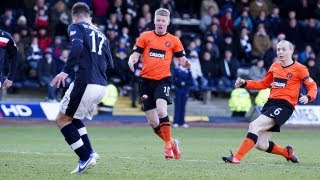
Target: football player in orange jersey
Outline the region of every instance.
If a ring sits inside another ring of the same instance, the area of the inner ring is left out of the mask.
[[[258,90],[265,89],[271,86],[271,90],[269,98],[265,105],[264,105],[260,116],[249,124],[249,128],[247,136],[243,141],[235,155],[221,157],[226,163],[239,164],[245,154],[255,147],[259,150],[268,152],[269,153],[281,155],[293,163],[298,163],[298,158],[294,155],[292,146],[282,147],[269,140],[272,136],[272,132],[280,132],[280,128],[290,117],[294,111],[294,107],[298,101],[305,104],[314,100],[317,94],[317,85],[309,75],[308,69],[303,65],[291,59],[294,50],[293,46],[289,41],[281,40],[277,45],[277,53],[278,61],[274,62],[263,79],[259,81],[246,80],[238,78],[235,84],[235,87],[245,87],[245,88]],[[300,87],[302,83],[306,86],[308,91],[306,95],[299,94]]]
[[[165,158],[172,158],[179,159],[181,154],[179,148],[178,141],[171,138],[171,129],[167,109],[167,105],[172,103],[169,95],[172,82],[170,70],[170,65],[172,61],[173,55],[178,59],[181,65],[189,69],[191,66],[185,56],[184,49],[179,38],[167,32],[167,28],[170,22],[170,13],[168,9],[160,8],[155,11],[154,25],[155,23],[155,30],[142,33],[138,39],[133,49],[134,51],[130,57],[128,63],[131,70],[134,71],[134,64],[138,62],[141,55],[142,57],[142,63],[141,80],[139,92],[141,97],[143,109],[150,125],[154,130],[154,132],[165,142]]]

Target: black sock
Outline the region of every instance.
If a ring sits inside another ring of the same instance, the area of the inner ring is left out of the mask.
[[[76,127],[71,123],[62,128],[61,131],[61,132],[64,136],[66,141],[80,158],[80,160],[85,161],[89,159],[90,155],[89,151],[87,149],[84,145],[84,144]]]
[[[84,124],[81,120],[77,119],[73,119],[72,124],[77,128],[83,142],[85,146],[90,153],[92,152],[92,148],[89,138],[87,134],[87,132],[86,128]]]

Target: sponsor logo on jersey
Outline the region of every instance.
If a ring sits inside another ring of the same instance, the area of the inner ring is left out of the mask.
[[[287,80],[286,79],[278,78],[274,78],[274,83],[273,81],[272,86],[280,88],[285,88],[287,84]]]
[[[76,35],[76,31],[70,31],[70,36],[74,35],[75,33]]]
[[[149,56],[152,57],[161,59],[165,59],[165,53],[167,53],[163,50],[156,49],[150,48]]]

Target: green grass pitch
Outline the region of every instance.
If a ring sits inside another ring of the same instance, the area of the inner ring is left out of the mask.
[[[285,129],[280,133],[275,133],[272,140],[283,146],[288,144],[293,145],[295,152],[301,163],[295,164],[288,162],[282,157],[270,154],[253,149],[243,160],[240,165],[233,165],[222,162],[221,157],[229,154],[229,148],[235,152],[246,134],[246,130],[238,129],[199,128],[181,129],[173,129],[173,136],[181,141],[182,158],[178,160],[165,160],[163,153],[163,143],[155,136],[150,128],[142,127],[137,128],[133,127],[87,127],[94,148],[102,158],[94,169],[86,173],[73,175],[68,174],[75,168],[78,159],[66,142],[57,127],[51,126],[17,127],[11,126],[0,127],[0,179],[87,179],[204,179],[320,179],[320,161],[319,156],[320,142],[319,138],[320,132],[316,130],[289,130]]]

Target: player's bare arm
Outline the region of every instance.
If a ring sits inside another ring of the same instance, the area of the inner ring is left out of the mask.
[[[188,69],[192,68],[191,67],[191,65],[187,58],[184,56],[178,58],[180,65]]]
[[[135,65],[138,61],[141,54],[137,52],[133,52],[133,54],[129,57],[128,64],[131,71],[134,72],[134,63]]]

